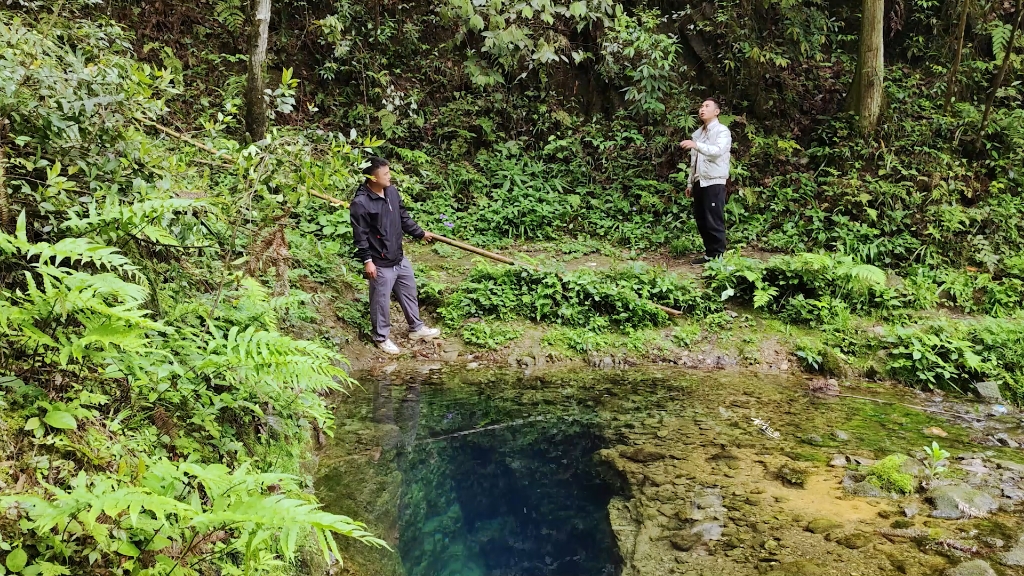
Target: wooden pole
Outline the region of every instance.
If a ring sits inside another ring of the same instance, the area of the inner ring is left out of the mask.
[[[526,267],[535,270],[539,270],[538,268],[519,263],[507,257],[487,251],[477,247],[436,234],[432,233],[434,239],[443,243],[459,248],[463,250],[483,256],[509,265]],[[671,316],[684,316],[683,312],[649,301],[647,302]]]
[[[509,258],[493,253],[471,245],[467,244],[433,233],[432,234],[433,238],[441,242],[461,249],[473,253],[507,264],[515,266],[523,266]]]

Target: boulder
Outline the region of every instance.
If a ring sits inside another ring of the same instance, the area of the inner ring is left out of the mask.
[[[927,495],[934,505],[935,509],[930,513],[933,517],[952,520],[986,515],[998,509],[998,503],[991,495],[962,484],[954,484],[932,488]]]
[[[1002,402],[1003,400],[999,387],[998,382],[988,381],[983,381],[975,383],[976,390],[981,398],[990,402]]]

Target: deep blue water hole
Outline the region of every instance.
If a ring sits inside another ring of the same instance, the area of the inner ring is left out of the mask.
[[[470,389],[412,385],[392,387],[387,380],[374,383],[374,420],[395,424],[398,429],[394,447],[402,480],[399,513],[398,549],[408,576],[612,576],[620,573],[620,559],[606,508],[616,489],[614,480],[609,480],[592,455],[604,445],[584,409],[565,410],[539,404],[485,400]]]

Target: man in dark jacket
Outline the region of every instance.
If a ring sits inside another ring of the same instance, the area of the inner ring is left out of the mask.
[[[357,190],[350,207],[350,214],[356,257],[363,265],[369,282],[371,323],[373,330],[372,337],[383,351],[390,354],[399,354],[400,350],[389,337],[391,325],[390,318],[391,293],[395,295],[410,327],[410,339],[430,339],[440,335],[440,330],[427,327],[419,316],[416,282],[410,262],[404,255],[402,247],[403,233],[428,242],[433,239],[432,234],[421,229],[406,211],[396,187],[392,186],[389,164],[383,158],[371,157],[369,166],[364,169],[365,181]]]

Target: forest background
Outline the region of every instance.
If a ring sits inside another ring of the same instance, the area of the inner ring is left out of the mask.
[[[708,95],[721,99],[735,145],[727,220],[735,252],[694,279],[640,264],[610,271],[560,274],[479,265],[454,286],[423,276],[421,295],[432,313],[469,345],[498,349],[520,335],[508,322],[532,320],[551,328],[544,342],[572,354],[620,344],[633,353],[654,348],[649,330],[671,325],[650,300],[688,313],[670,337],[681,348],[729,327],[726,304],[814,335],[793,350],[806,369],[835,375],[850,368],[916,385],[972,392],[978,381],[995,381],[1012,403],[1024,399],[1022,304],[1024,300],[1024,38],[1021,0],[792,0],[684,2],[445,0],[441,2],[216,0],[13,0],[0,14],[0,380],[0,460],[12,464],[0,472],[0,573],[28,574],[244,574],[321,573],[340,556],[333,533],[382,545],[356,521],[319,510],[304,465],[313,445],[333,432],[325,394],[351,386],[338,334],[366,332],[365,287],[351,261],[351,232],[344,207],[371,152],[392,159],[406,203],[423,225],[496,250],[532,245],[563,254],[685,255],[701,250],[684,188],[686,159],[677,144],[696,128],[695,108]]]

